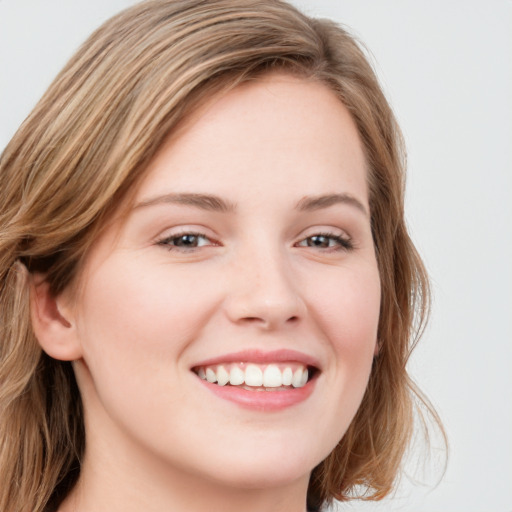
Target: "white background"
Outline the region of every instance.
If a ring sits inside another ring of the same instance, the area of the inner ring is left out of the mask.
[[[395,497],[376,504],[359,503],[339,508],[356,511],[459,512],[512,512],[512,72],[512,0],[429,0],[294,0],[295,4],[310,14],[329,17],[349,26],[365,43],[373,55],[375,66],[404,131],[409,153],[407,209],[412,235],[423,255],[434,284],[434,304],[431,324],[412,361],[411,371],[441,413],[451,445],[448,469],[441,483],[434,488],[435,475],[415,473],[424,485],[415,484],[405,477]],[[73,51],[98,24],[117,11],[135,2],[128,0],[0,0],[0,149],[4,146]],[[424,458],[419,450],[411,455],[412,465]]]

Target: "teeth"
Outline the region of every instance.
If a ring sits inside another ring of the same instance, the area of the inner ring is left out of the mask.
[[[200,379],[222,386],[229,384],[232,386],[243,386],[244,384],[249,387],[262,388],[282,388],[287,387],[300,388],[306,385],[309,376],[308,369],[304,366],[298,363],[258,365],[249,363],[234,363],[207,367],[199,367],[196,372]]]
[[[231,369],[230,374],[230,384],[233,385],[240,385],[245,383],[245,375],[244,371],[237,366],[233,366]]]
[[[206,371],[206,380],[211,383],[215,383],[217,381],[217,377],[215,372],[210,368],[207,368]]]
[[[303,370],[301,382],[299,387],[302,387],[307,383],[308,379],[308,370],[307,368]]]
[[[263,382],[263,372],[259,367],[255,365],[249,364],[246,369],[245,374],[245,384],[249,386],[258,387],[262,386]]]
[[[292,383],[293,373],[291,368],[290,367],[286,367],[282,375],[282,385],[286,386],[290,386]]]
[[[295,388],[301,387],[301,385],[303,377],[303,372],[302,368],[298,368],[293,374],[292,382],[292,386]]]
[[[270,364],[265,370],[263,374],[263,387],[282,387],[282,375],[280,369],[276,365]]]
[[[223,366],[219,366],[217,369],[217,383],[222,386],[226,385],[230,380],[230,375]]]

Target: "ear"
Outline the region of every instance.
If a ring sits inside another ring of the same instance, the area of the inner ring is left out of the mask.
[[[47,354],[55,359],[67,361],[79,359],[82,354],[72,310],[64,296],[54,297],[50,292],[50,286],[41,274],[31,274],[30,279],[30,304],[32,325],[36,337],[41,347]]]

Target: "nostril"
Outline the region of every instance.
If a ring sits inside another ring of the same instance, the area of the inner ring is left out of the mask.
[[[256,324],[268,327],[269,328],[274,326],[279,323],[277,319],[272,317],[271,315],[267,315],[267,317],[261,316],[263,317],[255,316],[247,316],[240,319],[241,322]],[[300,317],[296,315],[292,315],[284,322],[288,324],[293,323],[293,324],[299,322]]]
[[[240,321],[248,324],[260,325],[263,328],[270,329],[276,327],[280,323],[278,319],[268,315],[268,317],[249,316],[241,318]],[[295,315],[288,318],[284,323],[287,324],[294,324],[299,322],[300,317]]]
[[[266,321],[261,318],[257,317],[245,317],[241,320],[243,320],[247,322],[253,322],[251,323],[258,322],[264,322]]]

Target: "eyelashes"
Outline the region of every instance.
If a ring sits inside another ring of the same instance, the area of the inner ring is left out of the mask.
[[[202,233],[191,231],[185,231],[168,236],[156,242],[157,245],[165,247],[168,251],[178,251],[183,253],[194,252],[203,247],[209,247],[222,245]],[[321,252],[346,252],[354,249],[354,243],[350,237],[328,232],[320,232],[311,235],[302,239],[294,244],[294,247],[300,247],[316,249]]]
[[[186,232],[178,233],[157,241],[157,245],[165,246],[169,250],[178,250],[185,252],[207,246],[218,246],[219,244],[212,241],[205,234],[197,232]]]
[[[348,251],[354,248],[353,242],[350,238],[331,233],[319,233],[310,236],[302,240],[295,245],[299,247],[311,247],[319,249],[344,250]]]

